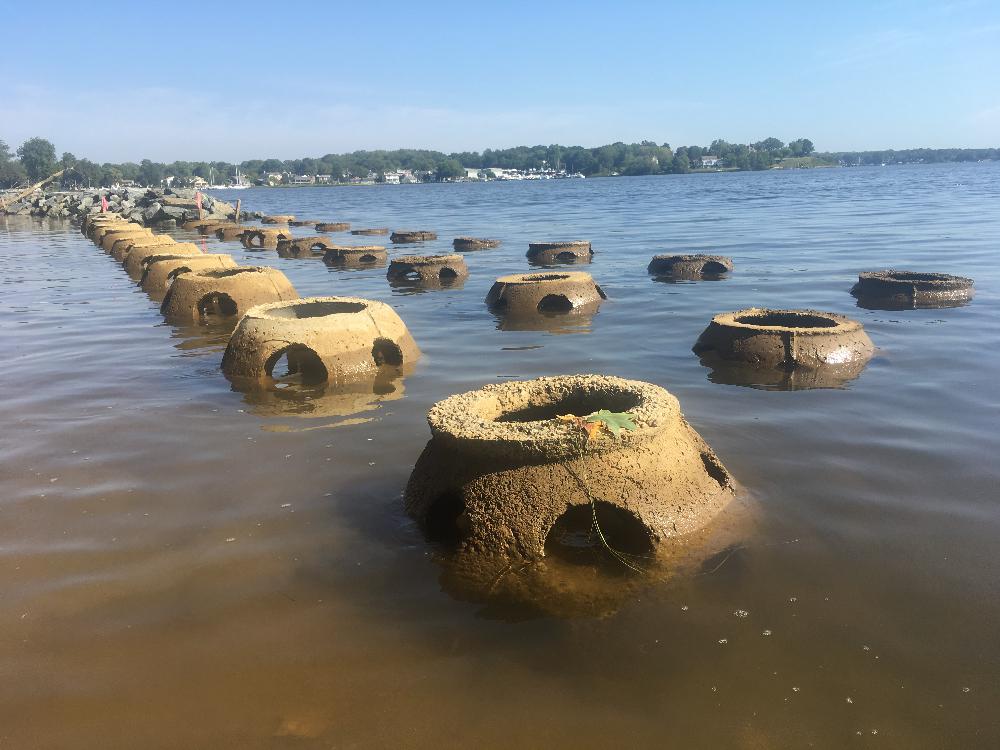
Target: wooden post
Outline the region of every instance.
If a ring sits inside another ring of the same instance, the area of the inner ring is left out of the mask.
[[[237,199],[236,207],[235,212],[235,223],[240,224],[241,222],[241,199]]]
[[[59,171],[19,193],[12,199],[12,203],[16,203],[18,201],[34,192],[37,189],[43,186],[50,181],[62,175],[65,170],[59,170]]]

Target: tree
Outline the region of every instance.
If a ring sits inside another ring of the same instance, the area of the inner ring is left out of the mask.
[[[0,188],[14,187],[23,183],[27,180],[27,175],[22,165],[18,162],[12,159],[12,154],[9,148],[5,142],[0,139]]]
[[[784,142],[774,137],[769,137],[762,141],[752,144],[754,149],[758,151],[762,151],[770,153],[777,152],[785,146]]]
[[[457,159],[445,159],[437,165],[436,176],[438,180],[457,177],[465,175],[465,170],[461,164]]]
[[[686,173],[690,171],[690,160],[685,149],[682,147],[678,149],[673,158],[672,165],[672,171],[679,173]]]
[[[49,176],[56,171],[56,151],[53,143],[38,137],[27,140],[19,147],[17,153],[23,166],[32,182],[37,182]]]
[[[163,165],[151,162],[149,159],[143,159],[139,167],[138,176],[139,182],[146,186],[152,187],[156,187],[160,185],[164,178],[164,174]]]
[[[792,156],[807,156],[813,153],[814,149],[814,146],[811,140],[803,138],[804,139],[798,139],[789,143],[789,148]]]

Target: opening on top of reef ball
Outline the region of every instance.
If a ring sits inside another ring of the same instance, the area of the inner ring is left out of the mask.
[[[538,302],[537,309],[540,312],[557,313],[568,312],[573,309],[573,304],[567,296],[560,294],[550,294],[545,296]]]
[[[571,277],[567,274],[532,274],[523,276],[521,280],[532,282],[565,280]]]
[[[238,305],[229,295],[221,292],[213,292],[204,296],[198,303],[198,310],[201,315],[235,316],[238,311]]]
[[[813,328],[829,328],[838,326],[837,321],[823,316],[794,312],[768,312],[764,313],[742,315],[735,318],[736,323],[766,327]]]
[[[366,305],[359,302],[331,301],[314,301],[281,306],[272,309],[268,312],[271,317],[289,319],[298,319],[315,318],[338,314],[347,314],[360,312],[366,309]]]
[[[304,384],[316,384],[326,381],[328,376],[326,368],[317,353],[304,345],[294,344],[273,354],[265,364],[265,372],[267,376],[280,380],[296,377]]]
[[[571,506],[559,517],[548,532],[545,543],[545,554],[567,562],[585,565],[601,563],[608,573],[626,574],[633,572],[615,555],[622,555],[632,565],[639,567],[644,563],[640,560],[628,560],[629,557],[650,555],[654,547],[649,531],[632,512],[598,499],[593,505],[589,504]]]
[[[603,409],[615,412],[625,412],[639,405],[640,399],[638,395],[627,391],[615,391],[611,390],[591,391],[577,390],[555,399],[538,403],[533,403],[503,412],[494,419],[499,422],[529,422],[555,419],[560,416],[570,414],[584,417]],[[539,398],[545,398],[546,394],[539,394]]]
[[[200,275],[212,278],[223,278],[235,276],[239,274],[256,272],[256,268],[236,268],[234,269],[230,269],[210,270],[202,271]]]
[[[403,354],[401,348],[394,342],[388,339],[380,338],[375,341],[372,350],[372,357],[376,365],[402,366],[403,362]]]

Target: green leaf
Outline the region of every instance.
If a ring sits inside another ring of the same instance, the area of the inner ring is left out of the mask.
[[[610,430],[613,435],[617,435],[621,429],[632,430],[637,429],[630,414],[624,412],[620,413],[611,412],[605,408],[593,413],[585,418],[585,422],[601,422]]]

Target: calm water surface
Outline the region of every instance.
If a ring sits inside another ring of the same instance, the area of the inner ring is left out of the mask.
[[[389,288],[382,269],[350,272],[206,239],[207,247],[284,270],[302,295],[347,294],[385,300],[395,307],[425,353],[415,370],[382,400],[280,392],[254,397],[234,391],[219,371],[226,326],[173,328],[112,259],[66,224],[0,218],[0,383],[0,748],[682,747],[967,748],[1000,746],[1000,439],[999,430],[1000,164],[975,164],[581,181],[241,191],[245,208],[365,225],[437,230],[441,239],[423,249],[446,252],[454,235],[497,236],[503,248],[466,254],[471,276],[461,287],[418,294]],[[441,561],[401,509],[401,488],[429,435],[424,413],[439,398],[500,379],[577,372],[607,373],[659,383],[678,396],[686,415],[753,496],[754,521],[728,556],[698,573],[642,586],[602,617],[520,614],[455,597],[443,586]],[[778,392],[713,382],[690,348],[713,314],[752,305],[820,308],[861,319],[880,351],[859,377],[840,388]],[[559,332],[500,330],[482,300],[496,275],[529,270],[523,255],[531,239],[592,239],[593,273],[610,298],[587,324]],[[974,276],[978,296],[965,308],[892,312],[862,310],[848,292],[859,271],[890,267]],[[671,284],[653,282],[644,270],[651,255],[664,252],[711,252],[733,256],[737,270],[724,281]]]

